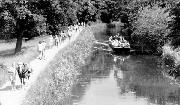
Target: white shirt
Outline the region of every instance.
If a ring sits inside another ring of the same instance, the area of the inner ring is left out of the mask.
[[[49,45],[53,45],[53,37],[50,37],[49,40]]]
[[[47,48],[46,47],[46,42],[43,42],[42,45],[43,49]]]
[[[43,44],[42,43],[40,44],[39,42],[38,46],[38,50],[41,51],[43,50]]]

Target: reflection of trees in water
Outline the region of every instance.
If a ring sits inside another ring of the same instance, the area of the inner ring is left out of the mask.
[[[86,75],[82,76],[82,75],[78,77],[75,82],[73,88],[72,86],[71,95],[71,99],[70,97],[69,101],[72,102],[72,100],[76,100],[79,101],[83,96],[88,86],[90,85],[91,77]]]
[[[129,87],[129,83],[127,82],[130,82],[126,80],[123,78],[127,78],[127,75],[124,75],[124,72],[122,68],[117,66],[116,67],[115,69],[114,67],[114,71],[118,72],[117,73],[115,77],[117,82],[117,86],[119,87],[120,91],[119,90],[120,93],[118,94],[122,94],[120,95],[127,93],[129,90],[130,92]],[[118,75],[119,71],[121,74]],[[120,77],[118,76],[121,75]]]
[[[118,55],[120,56],[114,55],[112,55],[114,59],[114,62],[117,67],[117,68],[121,69],[124,64],[125,61],[126,63],[126,59],[127,60],[131,57],[129,56],[124,56]],[[122,70],[124,70],[123,68]]]
[[[143,79],[147,79],[149,80],[151,78],[156,78],[154,79],[162,78],[163,75],[161,73],[160,67],[159,69],[157,65],[156,59],[149,57],[150,58],[136,57],[131,56],[131,59],[130,59],[125,62],[124,63],[122,67],[124,69],[127,71],[132,71],[135,75],[136,73],[137,78],[139,75],[139,77],[143,77]]]
[[[86,66],[82,67],[82,74],[85,75],[90,74],[92,76],[107,76],[109,75],[109,71],[111,67],[113,62],[112,61],[112,57],[104,52],[102,51],[95,51],[89,59],[89,61],[88,61]]]
[[[121,94],[121,95],[127,92],[129,87],[127,86],[129,85],[125,85],[128,83],[124,81],[124,70],[122,68],[123,63],[124,65],[125,60],[129,58],[130,57],[117,56],[113,56],[114,58],[114,62],[115,62],[113,66],[114,74],[115,79],[116,77],[117,85],[119,88],[120,89],[119,94]]]
[[[112,56],[110,56],[102,52],[96,51],[86,60],[86,65],[79,69],[81,69],[81,75],[79,75],[79,76],[76,80],[72,89],[71,95],[72,93],[71,99],[68,99],[70,103],[73,100],[80,100],[84,94],[88,86],[89,86],[92,79],[98,77],[105,77],[109,76],[110,70],[111,67],[113,62],[112,61]]]
[[[150,59],[136,58],[137,59],[132,58],[123,64],[123,68],[121,69],[126,69],[123,74],[124,74],[124,76],[123,80],[119,80],[119,81],[118,85],[124,89],[124,94],[125,92],[130,90],[136,93],[134,94],[139,97],[144,97],[148,98],[151,103],[155,103],[157,104],[164,105],[168,103],[176,103],[180,104],[179,99],[180,101],[180,91],[179,87],[171,85],[170,84],[168,80],[164,78],[162,74],[160,74],[160,70],[161,71],[157,66],[154,60],[155,59],[148,58]]]
[[[177,94],[176,92],[180,90],[177,87],[176,89],[169,86],[170,87],[163,86],[159,86],[148,84],[149,85],[143,84],[134,85],[130,84],[132,85],[130,86],[132,90],[136,92],[136,96],[140,97],[142,96],[148,98],[151,103],[155,103],[157,104],[164,105],[166,103],[179,103],[180,98],[179,94],[180,95],[179,91]]]

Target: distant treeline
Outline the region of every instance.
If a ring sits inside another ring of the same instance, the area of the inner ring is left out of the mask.
[[[123,5],[120,11],[119,10],[120,15],[119,18],[124,25],[121,32],[124,35],[129,36],[129,40],[131,44],[139,46],[139,48],[143,47],[143,49],[151,52],[156,54],[160,54],[164,53],[162,47],[167,43],[174,48],[177,48],[180,44],[180,39],[179,35],[180,31],[180,23],[179,18],[180,12],[179,6],[180,8],[180,3],[175,0],[130,0],[126,3],[122,3],[119,5]]]
[[[130,36],[133,42],[139,45],[145,46],[147,45],[149,49],[154,49],[155,52],[161,52],[162,46],[166,43],[170,42],[174,46],[179,46],[179,25],[180,21],[179,17],[180,13],[178,12],[180,3],[176,0],[1,0],[0,3],[0,39],[6,39],[17,38],[16,53],[20,51],[23,37],[31,38],[35,36],[44,35],[53,35],[57,34],[62,30],[62,26],[67,26],[75,24],[79,22],[84,22],[86,23],[100,21],[107,23],[120,20],[125,24],[123,32]]]
[[[83,22],[87,23],[90,22],[96,22],[97,20],[101,20],[104,22],[110,22],[111,18],[116,16],[113,16],[113,10],[118,1],[110,0],[1,0],[0,3],[0,39],[8,39],[17,38],[17,40],[15,52],[16,53],[21,51],[22,41],[23,37],[29,38],[30,39],[33,37],[43,35],[49,35],[49,34],[53,35],[57,34],[61,31],[63,26],[67,26]]]

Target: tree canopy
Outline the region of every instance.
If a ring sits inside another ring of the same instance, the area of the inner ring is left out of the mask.
[[[128,35],[132,37],[136,34],[137,38],[142,36],[146,38],[151,38],[151,40],[155,40],[154,37],[156,37],[156,41],[160,46],[164,41],[163,37],[171,36],[172,42],[178,46],[179,40],[173,40],[174,39],[178,39],[179,33],[179,5],[178,0],[0,0],[0,24],[1,22],[0,31],[0,39],[6,39],[17,38],[15,53],[21,51],[22,41],[23,37],[31,39],[32,37],[51,34],[52,35],[58,34],[62,28],[62,26],[66,26],[78,23],[79,22],[83,22],[87,23],[92,21],[95,22],[100,19],[103,22],[109,23],[112,21],[116,21],[121,20],[121,22],[125,24],[125,30],[128,30]],[[169,17],[172,19],[169,21]]]

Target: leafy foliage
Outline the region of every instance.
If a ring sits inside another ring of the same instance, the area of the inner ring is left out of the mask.
[[[177,4],[177,5],[173,7],[170,13],[172,15],[173,19],[169,25],[170,30],[171,28],[171,33],[168,35],[171,37],[172,41],[172,45],[176,47],[180,45],[179,42],[180,44],[180,37],[179,39],[180,35],[180,16],[179,18],[180,14],[180,11],[179,13],[180,9],[180,3]]]
[[[139,37],[135,40],[141,44],[146,45],[152,49],[156,49],[154,50],[156,51],[158,47],[162,47],[166,41],[167,38],[166,37],[170,31],[171,30],[167,29],[168,27],[168,23],[171,19],[171,17],[169,17],[169,12],[166,12],[166,8],[162,8],[156,5],[152,7],[147,6],[138,12],[137,20],[133,22],[134,33],[133,31],[132,37]]]
[[[162,46],[164,38],[169,34],[169,30],[165,30],[167,27],[167,22],[166,18],[169,14],[167,11],[171,10],[170,14],[174,17],[169,27],[171,32],[170,36],[173,37],[172,39],[179,39],[173,35],[178,36],[179,32],[179,4],[177,5],[178,0],[4,0],[0,2],[0,22],[1,24],[0,29],[1,39],[17,38],[18,40],[16,46],[17,52],[20,51],[22,43],[22,38],[26,37],[30,39],[33,37],[41,35],[50,34],[54,35],[59,33],[62,28],[61,27],[75,24],[79,22],[85,22],[87,23],[92,21],[95,22],[100,19],[103,22],[110,23],[111,21],[115,21],[122,20],[120,21],[125,24],[124,29],[129,36],[134,35],[134,33],[144,37],[144,39],[149,41],[148,43],[154,42],[154,46],[158,45]],[[179,40],[173,40],[173,43],[178,44]],[[149,39],[147,39],[151,37],[152,40]],[[154,37],[156,35],[156,40]],[[159,42],[157,39],[160,39]]]
[[[35,0],[31,1],[25,0],[16,0],[12,1],[6,0],[5,1],[1,1],[0,14],[0,21],[1,23],[0,32],[3,39],[13,38],[17,38],[18,40],[17,41],[16,48],[15,52],[19,52],[21,50],[22,40],[23,37],[26,37],[30,39],[33,37],[48,33],[48,34],[52,34],[54,35],[58,33],[60,28],[59,27],[61,26],[73,24],[77,23],[76,10],[75,4],[70,0],[60,0],[62,1],[56,0]]]

